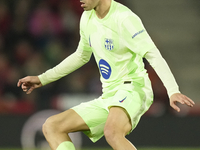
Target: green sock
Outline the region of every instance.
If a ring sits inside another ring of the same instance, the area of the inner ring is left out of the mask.
[[[75,150],[75,148],[72,142],[68,141],[64,141],[66,142],[63,142],[58,146],[56,150]]]

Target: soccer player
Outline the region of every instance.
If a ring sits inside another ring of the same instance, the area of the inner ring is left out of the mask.
[[[113,0],[81,0],[81,7],[85,10],[82,15],[80,23],[80,41],[76,51],[65,59],[59,64],[53,68],[38,76],[28,76],[19,80],[18,84],[28,95],[36,88],[40,87],[57,80],[63,77],[77,69],[89,61],[92,53],[94,54],[101,76],[101,80],[103,89],[103,93],[99,98],[79,105],[47,119],[43,126],[43,132],[52,150],[76,150],[68,134],[69,132],[83,131],[94,143],[104,135],[109,145],[115,150],[137,150],[125,137],[128,134],[135,128],[139,121],[141,116],[146,112],[153,102],[153,94],[150,81],[147,73],[144,67],[143,58],[146,58],[161,79],[167,90],[168,95],[170,99],[170,106],[179,112],[180,108],[175,104],[178,102],[193,107],[194,103],[190,98],[180,93],[179,88],[168,66],[148,34],[138,16],[125,6]]]

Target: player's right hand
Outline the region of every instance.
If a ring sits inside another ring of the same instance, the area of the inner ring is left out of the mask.
[[[20,78],[17,84],[18,87],[22,86],[21,87],[24,92],[26,92],[26,94],[30,94],[35,88],[38,88],[42,86],[42,85],[38,77],[39,76],[29,76],[25,77],[21,79]]]

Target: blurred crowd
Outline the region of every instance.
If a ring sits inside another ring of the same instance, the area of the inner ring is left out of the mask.
[[[91,59],[89,63],[73,73],[55,82],[34,91],[29,95],[24,94],[21,89],[16,86],[18,79],[28,75],[38,75],[57,64],[76,50],[79,39],[79,20],[83,11],[78,0],[1,0],[0,3],[0,114],[31,114],[37,111],[44,109],[54,108],[54,100],[59,94],[66,93],[74,94],[79,93],[94,94],[101,95],[101,84],[99,80],[99,72],[93,57]],[[159,106],[149,112],[153,114],[154,112],[159,110],[159,113],[168,112],[169,104],[165,89],[155,73],[146,62],[147,66],[153,85],[155,96],[155,100]]]
[[[95,71],[93,63],[89,64],[83,68],[64,79],[53,84],[35,91],[29,95],[24,94],[16,85],[18,79],[28,75],[38,75],[42,73],[46,70],[53,67],[66,57],[75,51],[79,40],[79,21],[82,11],[79,1],[71,0],[14,0],[1,0],[0,3],[0,113],[16,113],[25,114],[34,112],[35,110],[49,108],[50,106],[51,97],[62,92],[68,92],[72,93],[79,92],[101,92],[100,88],[94,86],[99,85],[98,78]]]

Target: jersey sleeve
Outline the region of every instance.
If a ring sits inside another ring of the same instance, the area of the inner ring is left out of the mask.
[[[153,68],[163,83],[167,90],[168,96],[170,97],[175,93],[180,93],[178,85],[167,63],[162,56],[157,48],[155,48],[149,51],[145,54],[145,57],[150,64]]]
[[[138,16],[134,14],[131,14],[125,18],[122,22],[121,27],[121,32],[124,44],[125,44],[125,46],[135,53],[141,55],[139,56],[144,57],[144,55],[147,51],[152,49],[152,48],[156,47],[154,43],[150,37],[142,23],[142,22]]]
[[[80,49],[77,49],[76,51],[65,59],[59,64],[53,68],[48,70],[44,73],[38,76],[43,86],[44,85],[45,85],[52,82],[57,80],[65,76],[79,68],[89,61],[92,54],[90,51],[84,51]]]
[[[80,20],[80,39],[78,47],[78,49],[81,49],[85,51],[92,51],[91,46],[90,48],[89,37],[87,38],[86,34],[87,30],[87,21],[89,17],[88,16],[88,12],[83,12],[83,13]]]

